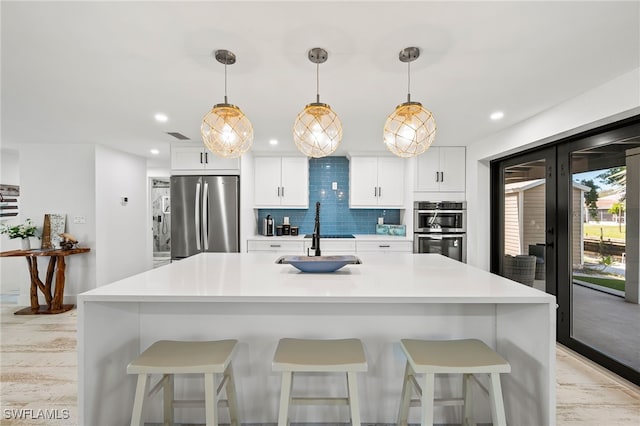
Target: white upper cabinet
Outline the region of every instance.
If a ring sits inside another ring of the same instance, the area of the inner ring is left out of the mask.
[[[308,159],[304,157],[254,157],[254,207],[259,208],[267,207],[272,208],[276,207],[289,208],[308,208]]]
[[[417,158],[417,170],[416,191],[459,192],[465,192],[465,170],[466,166],[465,155],[465,147],[431,147]]]
[[[393,157],[369,157],[351,156],[350,161],[350,208],[376,208],[385,207],[402,208],[404,201],[404,159]]]
[[[222,174],[235,174],[239,173],[240,167],[240,158],[235,158],[231,159],[221,158],[217,156],[203,146],[183,146],[171,148],[171,169],[178,172],[187,171],[195,171],[206,174],[209,171]]]

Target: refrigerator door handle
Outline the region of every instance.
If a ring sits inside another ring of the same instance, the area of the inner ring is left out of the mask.
[[[202,229],[204,245],[204,251],[208,251],[209,247],[209,242],[208,215],[209,193],[209,186],[207,180],[204,183],[204,189],[203,194],[204,192],[202,207],[202,214],[203,220],[202,218],[203,224]]]
[[[200,191],[201,185],[199,181],[196,185],[194,217],[195,225],[196,233],[195,231],[196,242],[196,246],[197,250],[201,250],[201,246],[200,242],[201,238],[200,217],[200,199],[201,189]]]

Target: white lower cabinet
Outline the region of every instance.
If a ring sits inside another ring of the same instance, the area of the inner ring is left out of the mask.
[[[402,240],[404,241],[356,241],[356,247],[357,253],[374,253],[397,252],[404,252],[409,253],[413,252],[413,245],[412,241]]]
[[[247,240],[247,252],[285,252],[289,254],[297,254],[295,255],[306,253],[304,249],[304,242],[300,240],[296,241],[290,240],[278,240],[275,236],[273,240]]]
[[[321,255],[353,255],[359,253],[370,253],[403,252],[410,253],[414,250],[412,241],[404,240],[400,241],[394,240],[359,241],[356,239],[340,239],[324,238],[320,240]],[[289,254],[294,255],[306,255],[312,252],[311,248],[312,242],[310,238],[296,240],[284,239],[279,239],[279,237],[274,237],[270,239],[247,240],[247,252],[272,252]]]
[[[356,253],[356,239],[320,239],[321,256],[330,255],[352,255]],[[304,240],[304,253],[307,254],[307,251],[311,252],[311,239]]]

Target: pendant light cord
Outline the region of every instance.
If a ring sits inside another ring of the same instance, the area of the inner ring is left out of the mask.
[[[224,103],[226,104],[228,103],[227,98],[227,61],[225,61],[224,66]]]
[[[319,63],[317,63],[316,66],[317,67],[316,74],[316,102],[319,103],[320,103],[319,92]]]
[[[411,62],[407,62],[408,68],[408,86],[407,93],[408,91],[407,98],[407,102],[411,102],[410,97],[410,87],[411,81],[410,66]]]

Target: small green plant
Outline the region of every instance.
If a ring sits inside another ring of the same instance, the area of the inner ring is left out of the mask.
[[[607,267],[612,265],[613,261],[611,256],[609,255],[605,256],[602,256],[599,262],[602,267],[603,272],[606,268]]]
[[[24,239],[30,237],[36,237],[37,228],[30,219],[26,219],[25,223],[17,225],[11,226],[4,224],[0,226],[0,234],[7,234],[10,239],[19,238]]]

